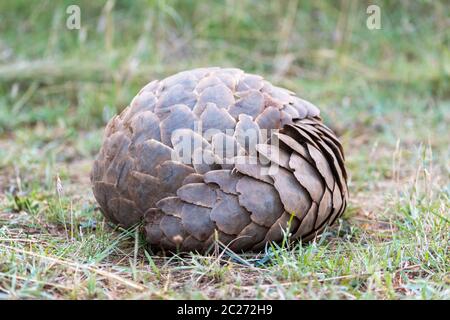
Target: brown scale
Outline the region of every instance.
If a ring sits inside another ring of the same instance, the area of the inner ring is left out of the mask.
[[[288,90],[274,86],[258,75],[247,74],[236,68],[201,68],[178,73],[161,81],[153,81],[145,86],[122,113],[111,120],[106,127],[103,145],[94,163],[91,176],[94,195],[100,206],[102,212],[109,221],[128,227],[143,221],[143,231],[150,246],[173,251],[208,251],[216,239],[234,251],[261,250],[271,241],[280,242],[287,231],[291,234],[290,240],[301,239],[308,242],[343,214],[348,200],[347,177],[342,146],[333,132],[323,124],[317,107]],[[187,153],[179,148],[181,140],[187,137],[192,140],[192,149]],[[200,121],[204,125],[199,133],[194,125]],[[223,152],[227,145],[233,146],[228,154]],[[256,135],[246,136],[247,129]]]

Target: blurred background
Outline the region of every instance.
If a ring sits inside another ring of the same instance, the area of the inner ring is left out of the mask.
[[[68,278],[67,263],[47,262],[47,256],[77,263],[86,263],[143,283],[162,283],[160,297],[166,295],[166,284],[182,297],[203,296],[228,297],[226,269],[218,268],[219,282],[212,281],[213,290],[205,290],[194,276],[184,292],[179,285],[186,282],[186,267],[179,272],[180,283],[174,269],[149,272],[143,253],[132,243],[119,248],[124,236],[98,226],[103,221],[90,190],[89,174],[93,159],[100,148],[104,127],[112,116],[123,109],[146,83],[186,69],[205,66],[228,66],[259,74],[275,84],[289,89],[318,106],[327,125],[337,132],[344,146],[349,174],[350,203],[342,221],[320,239],[328,245],[304,247],[299,262],[295,255],[284,256],[267,271],[252,279],[247,270],[229,277],[232,284],[238,278],[249,283],[288,281],[281,297],[311,297],[338,296],[391,298],[408,296],[448,298],[449,270],[448,258],[450,189],[450,6],[448,1],[283,0],[279,1],[243,0],[202,1],[186,0],[121,1],[77,0],[1,0],[0,10],[0,291],[16,297],[114,297],[126,295],[126,291],[112,293],[108,280],[97,281],[90,271]],[[380,10],[380,29],[368,28],[368,5],[377,5]],[[79,6],[80,29],[68,29],[67,22],[76,11],[67,11],[70,5]],[[351,281],[304,284],[297,279],[313,279],[317,276],[334,279],[351,277]],[[191,265],[194,274],[212,272],[206,260],[200,259]],[[240,288],[236,297],[256,297],[248,288]],[[164,272],[174,275],[170,284]],[[61,181],[55,192],[57,176]]]
[[[220,1],[166,0],[144,1],[82,1],[19,0],[0,2],[0,170],[0,191],[16,166],[31,171],[23,175],[44,174],[38,181],[43,186],[51,186],[54,165],[91,159],[100,146],[103,127],[114,114],[125,108],[141,87],[153,79],[161,78],[182,70],[202,66],[232,66],[262,75],[270,81],[290,89],[319,106],[326,122],[343,137],[347,148],[358,147],[358,151],[350,156],[360,160],[364,170],[356,170],[355,175],[371,175],[371,166],[380,168],[381,162],[367,161],[367,155],[380,156],[385,152],[378,147],[394,149],[399,139],[409,146],[419,143],[429,144],[439,155],[448,157],[449,132],[450,8],[447,1],[310,1],[290,0],[276,1],[226,0]],[[367,26],[367,7],[375,3],[380,9],[381,29],[370,30]],[[73,3],[80,8],[80,29],[70,29],[66,26],[72,12],[65,11]]]

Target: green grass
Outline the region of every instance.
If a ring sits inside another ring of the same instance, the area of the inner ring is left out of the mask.
[[[0,2],[0,187],[0,298],[97,299],[137,298],[148,299],[265,298],[278,299],[450,299],[450,134],[450,11],[445,1],[375,2],[381,7],[382,29],[370,31],[365,26],[367,2],[355,1],[160,1],[75,1],[81,7],[81,31],[65,29],[65,8],[74,1],[53,2],[5,1]],[[116,230],[107,225],[98,211],[89,184],[89,172],[92,161],[100,146],[103,128],[112,115],[123,109],[140,88],[149,81],[184,69],[210,65],[233,66],[264,75],[267,79],[292,90],[320,106],[325,120],[341,137],[345,149],[349,174],[350,204],[343,218],[311,243],[272,246],[269,255],[236,255],[219,249],[210,255],[187,254],[168,257],[156,256],[146,250],[143,241],[134,230]],[[61,179],[64,191],[59,195],[54,191],[57,174]]]

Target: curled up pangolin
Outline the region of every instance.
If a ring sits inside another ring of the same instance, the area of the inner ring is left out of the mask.
[[[94,195],[105,218],[126,228],[143,221],[143,231],[150,246],[175,251],[206,251],[217,240],[235,251],[260,250],[270,241],[280,242],[288,231],[290,239],[308,241],[337,219],[345,211],[348,195],[343,150],[339,141],[331,130],[323,124],[316,106],[298,97],[291,91],[273,85],[259,76],[231,68],[201,68],[178,73],[161,81],[152,81],[142,89],[127,108],[108,123],[105,132],[103,145],[95,161],[91,174]]]

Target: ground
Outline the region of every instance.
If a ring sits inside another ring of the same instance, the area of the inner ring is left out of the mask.
[[[86,1],[51,2],[2,1],[0,5],[0,190],[0,298],[95,299],[140,298],[144,299],[205,298],[312,299],[340,298],[345,299],[450,299],[449,223],[450,219],[450,30],[449,9],[445,2],[399,2],[375,1],[381,10],[381,30],[369,30],[366,25],[368,3],[353,1],[231,1],[209,2],[173,1]],[[218,249],[209,256],[194,254],[159,256],[147,250],[137,231],[115,229],[107,224],[98,210],[90,188],[89,173],[93,159],[100,146],[104,125],[116,112],[121,111],[144,84],[188,68],[214,65],[239,67],[290,89],[319,106],[325,122],[337,132],[343,143],[349,175],[350,203],[343,217],[311,243],[272,246],[267,253],[238,255]],[[66,29],[67,5],[78,4],[81,11],[81,30]],[[56,188],[57,176],[63,188]]]

